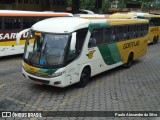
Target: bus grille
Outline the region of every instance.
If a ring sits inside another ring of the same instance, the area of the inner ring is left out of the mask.
[[[52,76],[47,74],[39,73],[34,73],[27,70],[26,71],[30,74],[38,77],[47,78],[52,78]]]
[[[41,82],[44,84],[49,84],[50,81],[44,80],[40,80],[29,76],[30,79],[34,81]]]

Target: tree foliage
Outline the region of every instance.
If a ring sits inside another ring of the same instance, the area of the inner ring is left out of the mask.
[[[160,1],[156,0],[158,1],[154,0],[118,0],[118,8],[125,8],[127,3],[137,4],[141,4],[142,5],[141,9],[142,7],[142,11],[146,11],[148,12],[149,10],[158,9],[160,10]],[[95,7],[96,3],[95,5],[96,0],[80,0],[80,7],[81,9],[85,9],[93,11],[97,10],[96,9],[96,5]],[[109,7],[110,9],[111,5],[114,1],[115,0],[109,0],[112,2],[108,2],[108,0],[103,0],[102,7],[102,13],[106,13],[109,12]],[[68,5],[71,5],[72,4],[72,0],[67,0]]]
[[[85,9],[94,11],[95,7],[95,1],[97,0],[80,0],[80,7],[81,9]]]

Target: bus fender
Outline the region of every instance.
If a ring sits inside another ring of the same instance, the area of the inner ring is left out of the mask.
[[[90,69],[90,76],[92,72],[91,73],[92,69],[91,64],[89,63],[85,63],[87,64],[80,65],[79,71],[78,82],[80,81],[81,74],[84,68],[86,68],[86,67]]]

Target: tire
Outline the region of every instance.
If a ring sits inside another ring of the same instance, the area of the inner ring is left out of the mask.
[[[129,55],[127,63],[125,64],[125,68],[130,68],[132,66],[133,62],[133,53],[129,53],[131,54]]]
[[[85,87],[90,79],[90,70],[86,68],[84,68],[81,74],[80,80],[77,85],[77,87],[81,87],[79,88]]]

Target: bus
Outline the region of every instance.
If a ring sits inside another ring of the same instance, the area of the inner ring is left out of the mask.
[[[148,35],[149,33],[148,39],[148,43],[155,44],[159,41],[160,37],[160,15],[156,15],[147,13],[141,13],[131,12],[129,13],[116,13],[109,16],[109,18],[116,19],[114,18],[120,19],[124,19],[124,18],[128,19],[135,18],[145,19],[149,20],[149,31]]]
[[[41,20],[51,17],[72,16],[72,14],[67,13],[63,13],[45,12],[39,12],[27,11],[23,11],[5,10],[0,10],[0,57],[2,56],[6,56],[11,55],[20,54],[24,52],[24,49],[25,39],[27,35],[27,33],[23,35],[20,45],[16,45],[16,37],[17,33],[24,29],[31,27],[33,24]]]
[[[51,18],[38,22],[31,27],[20,32],[17,37],[17,44],[19,44],[21,36],[24,32],[29,32],[26,42],[25,47],[23,60],[22,65],[22,72],[24,76],[28,79],[35,81],[35,83],[42,85],[44,84],[59,87],[65,87],[77,83],[78,87],[83,87],[87,84],[91,77],[98,74],[113,68],[123,65],[128,68],[132,66],[133,61],[146,54],[148,45],[147,40],[148,28],[149,24],[148,20],[142,19],[104,19],[92,20],[76,17],[65,18]],[[34,41],[34,45],[32,45],[30,41]],[[144,28],[143,30],[136,28]]]

